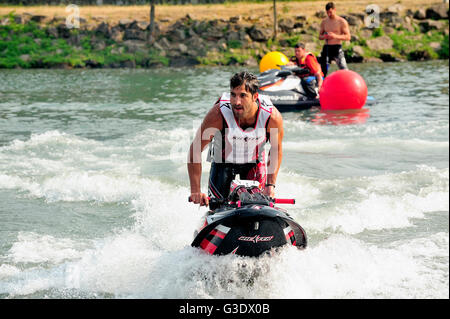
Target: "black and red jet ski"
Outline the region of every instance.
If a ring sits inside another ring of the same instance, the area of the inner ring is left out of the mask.
[[[316,81],[315,77],[311,76],[305,77],[302,84],[300,77],[310,73],[307,69],[296,66],[288,66],[284,65],[279,69],[270,69],[258,75],[257,77],[260,83],[259,93],[269,97],[276,108],[281,112],[285,112],[308,109],[315,106],[320,106],[320,101],[315,97],[317,94]],[[375,104],[375,99],[371,96],[367,96],[366,105],[371,105]]]
[[[276,69],[270,69],[262,73],[257,77],[259,81],[260,85],[259,93],[268,96],[280,112],[294,110],[301,110],[313,107],[314,106],[320,106],[319,100],[310,96],[313,94],[308,94],[301,82],[300,76],[310,73],[307,69],[301,68],[297,66],[280,66],[282,70]],[[311,81],[315,81],[312,78]]]
[[[195,233],[195,237],[191,245],[214,255],[234,254],[242,256],[255,257],[267,252],[273,252],[278,246],[291,245],[301,249],[307,247],[307,239],[306,234],[302,227],[290,217],[286,210],[273,206],[278,203],[293,204],[294,200],[273,199],[262,194],[258,186],[245,184],[234,181],[231,186],[232,190],[228,198],[223,200],[210,199],[210,207],[215,206],[217,207],[205,215],[200,229]]]

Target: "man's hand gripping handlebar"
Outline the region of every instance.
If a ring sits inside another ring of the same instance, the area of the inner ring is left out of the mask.
[[[208,206],[209,204],[210,199],[206,194],[202,193],[193,193],[189,196],[188,200],[189,202],[193,202],[194,204],[198,204],[201,206]]]

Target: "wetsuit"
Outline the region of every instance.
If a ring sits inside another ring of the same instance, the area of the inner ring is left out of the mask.
[[[230,186],[232,181],[238,175],[241,180],[255,180],[259,182],[261,190],[265,186],[267,174],[266,170],[264,146],[269,139],[267,127],[272,111],[273,105],[269,98],[260,94],[257,101],[258,105],[257,118],[254,126],[243,130],[237,123],[231,108],[230,97],[230,93],[224,93],[220,100],[220,109],[223,119],[223,127],[222,131],[216,133],[210,145],[210,149],[207,160],[211,162],[211,167],[208,186],[208,196],[212,198],[227,198],[230,192]]]
[[[342,45],[338,44],[334,45],[331,45],[325,44],[322,50],[320,59],[321,61],[321,65],[324,76],[326,76],[328,71],[328,64],[329,64],[334,60],[339,68],[340,69],[348,69],[346,61],[344,52],[342,49]]]

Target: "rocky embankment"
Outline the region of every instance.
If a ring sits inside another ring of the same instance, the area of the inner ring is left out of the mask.
[[[319,11],[311,16],[298,15],[293,18],[283,18],[279,19],[277,39],[273,39],[272,19],[268,16],[236,16],[226,19],[198,20],[189,15],[176,21],[168,19],[157,19],[153,36],[149,31],[149,22],[124,19],[114,24],[108,23],[104,17],[91,17],[89,21],[79,18],[79,28],[67,28],[66,17],[51,17],[29,14],[16,15],[12,13],[6,16],[0,17],[0,68],[66,68],[89,67],[95,68],[179,66],[206,65],[234,65],[257,66],[259,61],[267,52],[277,50],[293,56],[293,45],[300,41],[306,43],[307,49],[319,55],[322,44],[317,38],[321,19],[325,17],[325,11]],[[343,45],[349,62],[386,62],[414,60],[449,59],[449,37],[448,4],[442,3],[415,11],[406,10],[399,4],[383,9],[379,16],[379,27],[367,28],[367,12],[342,15],[349,23],[353,40]]]

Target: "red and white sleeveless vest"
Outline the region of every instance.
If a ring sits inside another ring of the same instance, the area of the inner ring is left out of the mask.
[[[264,155],[264,146],[267,141],[267,125],[274,107],[269,97],[260,94],[257,101],[258,105],[257,119],[255,125],[245,130],[241,128],[235,119],[230,101],[230,92],[225,92],[221,97],[219,101],[220,105],[220,110],[224,120],[224,129],[220,132],[216,133],[210,147],[210,151],[208,160],[218,163],[233,163],[237,164],[265,162]]]

